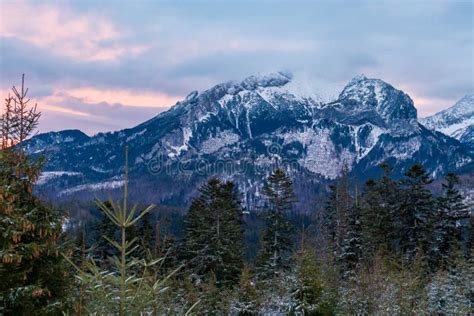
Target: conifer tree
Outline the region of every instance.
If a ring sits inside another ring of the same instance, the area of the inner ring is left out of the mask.
[[[139,254],[144,258],[153,254],[152,248],[153,246],[153,241],[154,237],[153,234],[152,217],[151,212],[144,215],[141,221],[141,224],[138,231],[137,236],[140,242],[140,249]]]
[[[336,238],[336,231],[337,223],[336,218],[338,203],[338,192],[339,190],[337,184],[329,185],[330,192],[328,200],[323,212],[322,220],[323,222],[322,228],[324,228],[331,242],[335,244]]]
[[[243,223],[243,213],[235,186],[232,182],[223,182],[213,177],[200,190],[200,196],[194,199],[189,210],[185,223],[185,243],[187,255],[192,270],[199,279],[207,278],[211,272],[215,275],[217,287],[237,284],[243,265],[243,242],[244,238]]]
[[[448,173],[442,186],[443,186],[444,192],[443,196],[438,199],[438,212],[436,217],[435,232],[435,244],[432,250],[433,256],[436,258],[438,266],[447,267],[455,249],[461,248],[461,222],[469,219],[469,213],[461,195],[455,186],[459,183],[459,179],[454,173]]]
[[[361,224],[363,243],[363,258],[366,260],[371,260],[375,254],[381,251],[388,251],[392,249],[392,241],[394,236],[393,217],[395,213],[399,197],[399,190],[398,183],[391,178],[391,167],[387,164],[383,164],[379,167],[383,168],[384,173],[381,179],[375,180],[368,180],[365,186],[361,204]]]
[[[306,315],[319,314],[323,308],[324,305],[322,299],[324,288],[321,273],[321,269],[320,264],[317,260],[315,251],[310,249],[304,249],[298,254],[296,262],[297,288],[294,292],[293,295],[296,299],[298,303],[295,309],[295,311]]]
[[[78,267],[84,270],[88,261],[88,256],[90,249],[87,248],[85,228],[81,225],[78,230],[74,241],[73,250],[72,248],[73,253],[70,258],[73,263]],[[74,303],[73,309],[76,315],[80,316],[85,314],[84,305],[85,307],[86,290],[85,285],[81,284],[75,289],[76,291],[75,295],[72,295],[73,305]]]
[[[398,204],[395,219],[396,242],[398,245],[398,250],[404,255],[405,259],[412,260],[417,252],[420,251],[426,255],[428,255],[432,241],[433,225],[433,217],[435,209],[435,202],[431,192],[427,187],[432,181],[432,180],[421,165],[415,164],[405,173],[405,177],[401,181],[402,194],[400,195],[401,203]]]
[[[290,263],[290,254],[293,242],[292,239],[293,227],[287,217],[288,213],[292,210],[293,203],[295,199],[291,180],[282,169],[276,169],[268,178],[263,189],[267,204],[264,213],[266,224],[263,234],[262,245],[258,259],[259,268],[263,275],[268,276],[273,276],[288,268]]]
[[[340,251],[338,258],[339,263],[341,264],[342,276],[344,278],[348,276],[350,272],[354,271],[358,266],[362,256],[362,240],[361,213],[361,209],[358,204],[356,204],[348,210],[347,219],[347,227],[345,231],[345,235],[341,242]]]
[[[103,236],[106,236],[110,239],[116,241],[117,237],[118,230],[116,225],[105,215],[101,214],[100,218],[95,224],[93,229],[93,233],[95,241],[94,250],[94,254],[97,260],[97,262],[105,267],[109,267],[111,264],[111,258],[117,254],[117,249],[111,245],[109,241]],[[103,201],[104,205],[110,208],[113,205],[108,201]],[[98,212],[100,209],[98,206]]]
[[[342,248],[348,233],[349,217],[349,213],[354,201],[349,189],[349,177],[347,164],[342,168],[341,176],[335,184],[330,186],[331,193],[328,203],[324,211],[324,221],[327,228],[333,252],[339,257],[342,253]]]
[[[253,280],[252,281],[253,276],[250,267],[246,265],[242,271],[240,278],[238,291],[237,298],[237,302],[234,303],[233,310],[239,315],[255,315],[258,311],[259,303],[259,294],[257,290]]]
[[[107,217],[119,230],[119,238],[114,240],[108,236],[104,236],[117,251],[118,255],[113,257],[113,266],[108,269],[102,269],[92,260],[86,264],[84,268],[79,267],[65,255],[66,260],[78,271],[77,280],[85,288],[86,296],[84,308],[88,314],[111,315],[133,315],[152,314],[157,315],[161,309],[161,295],[165,289],[164,283],[171,278],[173,274],[177,272],[178,268],[162,278],[158,278],[149,271],[162,260],[160,258],[152,261],[131,257],[131,253],[138,247],[136,238],[131,240],[127,235],[130,227],[137,224],[144,215],[154,209],[154,204],[140,211],[137,204],[130,207],[128,200],[128,149],[126,145],[125,154],[125,168],[123,201],[115,202],[111,200],[107,203],[96,201],[101,210]]]
[[[30,108],[23,76],[22,85],[20,91],[13,86],[13,96],[7,96],[5,111],[0,120],[1,133],[0,154],[0,314],[13,314],[22,315],[33,311],[37,314],[50,314],[65,309],[63,301],[67,288],[67,277],[62,258],[59,254],[59,238],[61,234],[63,219],[57,211],[44,205],[38,198],[33,195],[33,186],[40,174],[42,161],[29,158],[22,149],[23,143],[33,132],[37,125],[40,113],[36,111],[36,105]]]
[[[474,294],[473,287],[474,273],[474,263],[472,257],[467,261],[460,249],[453,249],[451,255],[452,259],[451,265],[445,269],[440,269],[435,273],[426,287],[428,308],[427,313],[434,315],[471,315],[474,306]]]

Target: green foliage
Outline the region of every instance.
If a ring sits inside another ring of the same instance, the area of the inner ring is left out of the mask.
[[[324,309],[322,302],[324,287],[322,279],[320,263],[317,260],[315,252],[310,250],[303,250],[297,258],[296,265],[296,269],[298,284],[297,288],[293,295],[294,295],[299,303],[295,309],[299,312],[312,315],[321,314],[321,310]]]
[[[24,87],[24,76],[23,74],[21,89],[12,88],[12,94],[6,98],[4,112],[0,117],[0,314],[15,314],[22,315],[33,311],[38,315],[59,313],[67,308],[64,298],[67,292],[68,276],[62,258],[59,254],[59,239],[62,232],[63,218],[58,211],[46,206],[36,197],[32,193],[34,184],[40,175],[43,159],[34,160],[26,156],[22,147],[24,142],[33,132],[37,125],[41,113],[36,111],[36,105],[29,107],[28,89]]]
[[[150,212],[145,214],[142,219],[137,233],[136,234],[140,244],[139,251],[139,256],[145,258],[152,256],[153,252],[153,241],[154,237],[153,234],[152,217]]]
[[[401,188],[402,190],[400,198],[401,202],[398,205],[398,209],[394,219],[395,241],[397,250],[409,261],[413,260],[419,248],[428,256],[432,244],[433,220],[436,204],[431,192],[427,187],[432,181],[432,180],[421,165],[415,164],[405,174],[405,178],[401,180]]]
[[[243,222],[243,214],[234,184],[230,182],[222,183],[219,179],[211,178],[200,190],[200,196],[192,201],[185,223],[185,249],[190,268],[196,280],[206,280],[211,273],[215,276],[217,286],[231,286],[237,284],[243,265],[243,253],[244,249],[243,242],[244,237]]]
[[[432,279],[426,286],[427,296],[427,309],[430,314],[445,315],[467,315],[471,313],[474,307],[474,291],[473,287],[474,273],[474,261],[465,259],[461,251],[457,250],[453,250],[450,265],[447,270],[443,269],[438,270],[434,275]]]
[[[357,267],[362,258],[363,240],[362,234],[363,234],[361,222],[361,209],[358,205],[354,205],[347,210],[347,225],[341,240],[340,249],[338,257],[338,260],[341,266],[342,272],[342,276],[345,277]]]
[[[339,290],[339,298],[337,310],[337,314],[352,315],[403,315],[424,314],[424,294],[423,287],[424,281],[419,276],[418,265],[414,265],[409,267],[400,265],[388,258],[379,255],[375,255],[372,261],[361,266],[357,270],[351,277],[342,284]]]
[[[106,236],[112,240],[117,240],[118,231],[118,227],[102,212],[101,216],[98,221],[94,224],[93,231],[95,239],[94,250],[94,255],[98,263],[105,267],[109,267],[113,264],[110,260],[113,256],[117,254],[117,249],[111,245],[109,241],[103,237]],[[104,201],[103,204],[109,208],[113,205],[108,201]],[[97,206],[99,212],[101,212],[100,206]]]
[[[459,183],[459,179],[454,173],[450,173],[446,176],[445,183],[443,183],[444,194],[438,200],[438,209],[435,220],[435,229],[434,234],[435,242],[431,250],[433,258],[437,267],[448,267],[453,256],[453,252],[461,247],[461,242],[462,238],[461,231],[461,221],[467,221],[469,218],[469,212],[466,205],[464,204],[462,196],[455,186]]]
[[[135,315],[146,313],[157,312],[159,308],[159,294],[165,289],[164,284],[173,273],[162,279],[158,279],[151,268],[160,263],[161,259],[148,262],[144,259],[137,259],[131,256],[138,247],[136,238],[130,240],[127,236],[127,232],[155,206],[150,206],[139,212],[136,204],[129,209],[127,199],[128,185],[127,150],[126,152],[125,185],[123,203],[115,202],[111,200],[107,203],[96,201],[98,206],[112,223],[119,229],[120,238],[116,241],[107,236],[103,236],[117,251],[118,255],[113,257],[113,264],[110,270],[104,270],[92,260],[84,268],[78,267],[68,258],[71,264],[77,268],[79,285],[85,289],[86,295],[84,306],[76,309],[84,310],[90,313],[106,314]]]
[[[255,315],[258,311],[261,303],[260,298],[259,292],[257,290],[255,282],[253,279],[254,277],[250,268],[247,264],[242,271],[240,278],[239,285],[237,292],[237,299],[233,307],[233,309],[240,315]]]
[[[224,315],[228,313],[230,307],[232,294],[230,290],[226,288],[222,288],[218,286],[216,277],[214,273],[210,271],[210,275],[205,279],[208,281],[200,285],[200,299],[198,304],[193,311],[194,312],[201,315]]]
[[[366,183],[362,197],[361,206],[361,214],[362,236],[363,241],[362,258],[365,261],[370,261],[376,253],[380,253],[382,251],[387,252],[393,249],[393,242],[395,233],[394,226],[394,216],[396,212],[396,207],[400,194],[399,184],[391,178],[391,168],[386,164],[382,164],[381,167],[384,171],[383,178],[376,180],[370,180]]]
[[[262,246],[257,261],[259,268],[261,274],[267,277],[273,277],[281,271],[290,268],[291,250],[293,245],[292,234],[294,228],[287,218],[287,215],[292,209],[295,198],[291,180],[282,169],[276,169],[268,178],[263,189],[267,204],[264,213],[266,224],[263,234],[262,241]]]

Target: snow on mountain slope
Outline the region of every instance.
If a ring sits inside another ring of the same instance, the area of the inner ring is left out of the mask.
[[[242,81],[219,84],[201,93],[193,92],[167,111],[133,128],[111,133],[101,133],[90,138],[77,135],[74,141],[58,143],[55,135],[38,135],[25,145],[30,153],[43,153],[49,157],[45,172],[77,172],[81,177],[49,177],[38,187],[46,189],[53,197],[73,198],[77,194],[118,189],[120,185],[119,178],[123,172],[123,150],[126,144],[129,148],[131,185],[131,194],[138,200],[173,203],[179,205],[185,204],[193,194],[197,186],[210,176],[215,175],[236,181],[248,205],[261,190],[263,180],[277,165],[286,169],[295,180],[296,189],[309,202],[313,191],[307,184],[336,178],[345,164],[357,177],[365,178],[377,172],[380,162],[389,161],[398,175],[415,162],[422,162],[430,172],[436,176],[471,164],[474,158],[458,141],[425,128],[417,122],[415,106],[407,94],[380,80],[358,76],[349,82],[335,101],[324,103],[316,93],[299,88],[290,73],[280,72],[262,76],[251,76]]]
[[[420,119],[420,122],[429,129],[435,130],[452,137],[474,148],[474,94],[471,94],[464,97],[451,107],[426,118]]]

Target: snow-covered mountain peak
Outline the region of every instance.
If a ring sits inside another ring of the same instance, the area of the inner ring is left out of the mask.
[[[439,131],[449,136],[453,137],[470,146],[474,147],[474,94],[468,94],[461,99],[452,106],[429,117],[424,118],[420,120],[423,125],[430,129]]]
[[[461,99],[453,106],[444,111],[443,112],[458,116],[470,117],[474,116],[474,94],[470,94],[466,95]]]
[[[357,75],[351,79],[348,85],[350,85],[354,83],[356,83],[360,81],[363,81],[368,79],[365,74],[361,73],[362,74]]]
[[[396,120],[411,120],[416,119],[417,115],[416,109],[410,97],[402,91],[395,88],[391,85],[379,79],[370,79],[363,75],[359,75],[351,80],[344,88],[335,106],[352,114],[374,111],[387,123]]]
[[[285,85],[293,79],[293,75],[289,72],[280,71],[280,72],[267,74],[263,74],[250,76],[244,79],[240,84],[240,86],[247,90],[254,90],[260,87],[280,87]]]

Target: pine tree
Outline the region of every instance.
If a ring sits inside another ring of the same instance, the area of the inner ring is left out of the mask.
[[[238,291],[237,292],[237,302],[233,305],[233,310],[236,314],[244,316],[247,315],[255,315],[258,311],[259,303],[259,294],[254,283],[253,278],[252,272],[249,266],[246,265],[242,271],[240,278]]]
[[[336,231],[337,223],[336,218],[338,203],[338,192],[339,190],[337,184],[333,185],[329,185],[329,189],[330,191],[328,200],[326,206],[323,211],[322,219],[323,223],[322,228],[324,228],[331,242],[335,244],[336,238]]]
[[[339,257],[338,255],[338,260],[341,266],[342,277],[345,278],[358,267],[362,257],[362,240],[361,213],[361,209],[358,204],[356,204],[348,210],[347,219],[347,227],[341,243]]]
[[[474,263],[472,259],[466,260],[460,249],[453,249],[452,254],[452,261],[450,266],[446,269],[441,269],[435,273],[426,287],[428,303],[428,313],[435,315],[471,315],[474,305],[474,292],[472,286],[474,278]]]
[[[341,176],[335,184],[330,187],[331,191],[329,200],[325,210],[324,221],[327,226],[332,249],[332,250],[339,259],[345,250],[342,248],[347,247],[346,243],[347,241],[351,209],[354,203],[354,199],[349,190],[349,174],[348,167],[345,165],[342,170]]]
[[[85,269],[88,261],[88,254],[90,250],[87,248],[85,228],[81,225],[78,230],[74,242],[73,253],[70,259],[76,266],[82,268],[80,269]],[[85,286],[81,283],[76,290],[78,294],[73,296],[74,307],[73,307],[75,314],[80,316],[85,314],[84,305],[85,307],[86,290]]]
[[[297,288],[293,294],[298,303],[294,311],[306,315],[321,314],[322,310],[324,310],[325,305],[323,301],[323,295],[324,287],[320,263],[317,260],[315,251],[308,249],[303,249],[298,255],[296,262]]]
[[[432,250],[433,255],[436,259],[438,266],[447,267],[451,260],[453,251],[461,247],[461,222],[469,219],[469,213],[466,205],[464,204],[462,196],[457,189],[456,186],[459,182],[459,178],[453,173],[449,173],[445,179],[446,182],[442,184],[444,191],[443,196],[438,199],[438,212],[436,217],[435,232],[435,244]]]
[[[268,178],[264,186],[263,191],[267,201],[266,209],[264,213],[266,224],[263,234],[262,245],[257,261],[260,270],[263,275],[268,277],[274,276],[280,272],[289,268],[291,259],[290,254],[293,242],[292,239],[293,227],[287,218],[287,214],[292,210],[292,206],[295,199],[291,180],[282,169],[276,169]]]
[[[161,311],[161,295],[165,289],[164,284],[178,269],[170,273],[161,279],[148,272],[159,263],[160,259],[150,261],[129,256],[137,247],[137,237],[131,240],[127,235],[130,227],[137,224],[144,215],[154,209],[154,204],[140,211],[137,204],[130,207],[128,200],[128,146],[125,150],[125,168],[123,201],[114,202],[110,199],[108,204],[97,200],[97,205],[107,217],[119,230],[119,236],[116,241],[108,236],[104,236],[117,251],[118,255],[113,257],[113,265],[110,269],[102,269],[92,260],[83,268],[79,267],[69,258],[65,256],[69,263],[78,271],[77,280],[85,290],[86,296],[84,309],[90,314],[111,315],[139,315],[152,312],[156,315]]]
[[[105,215],[101,214],[100,218],[95,224],[93,229],[93,233],[95,241],[94,250],[94,255],[98,263],[105,267],[110,267],[112,263],[111,260],[113,256],[117,255],[117,249],[110,244],[110,243],[104,236],[112,240],[117,241],[117,236],[118,230],[116,225]],[[104,205],[110,208],[113,205],[108,201],[103,201]],[[98,212],[100,209],[98,206]]]
[[[235,185],[231,182],[223,182],[213,177],[200,190],[200,196],[193,200],[185,222],[185,241],[187,256],[192,270],[198,279],[207,278],[211,272],[216,276],[216,285],[221,286],[233,285],[237,283],[243,266],[243,242],[244,238],[243,223],[243,214]]]
[[[22,148],[24,140],[31,135],[37,125],[40,113],[36,111],[36,105],[29,108],[28,89],[24,89],[24,75],[21,90],[13,89],[13,96],[7,96],[5,112],[1,117],[0,124],[1,130],[0,157],[0,314],[14,314],[23,315],[33,311],[37,314],[47,314],[65,310],[63,299],[66,295],[67,285],[67,274],[64,267],[62,258],[59,254],[59,240],[62,230],[63,219],[59,212],[43,204],[38,198],[33,195],[33,186],[40,174],[42,161],[28,158]]]
[[[153,241],[154,237],[153,234],[152,217],[151,212],[143,216],[139,230],[137,234],[140,244],[139,255],[143,258],[145,258],[153,255]]]
[[[206,282],[202,284],[200,294],[201,292],[201,298],[194,311],[195,312],[200,315],[227,315],[229,311],[230,305],[230,294],[228,289],[220,287],[218,284],[217,277],[213,272],[210,272]]]
[[[398,244],[398,250],[404,255],[405,259],[412,260],[419,249],[427,256],[432,245],[433,221],[433,217],[435,209],[435,201],[430,190],[426,187],[432,182],[432,180],[421,165],[415,164],[405,173],[405,177],[401,181],[402,193],[400,197],[401,201],[397,207],[397,212],[395,216],[396,243]]]
[[[381,179],[367,181],[365,186],[361,204],[361,220],[363,244],[363,256],[364,260],[370,260],[378,253],[382,251],[390,251],[392,248],[392,241],[395,233],[393,225],[393,219],[399,199],[399,188],[397,182],[391,178],[391,167],[387,164],[383,164],[379,167],[383,168],[384,174]]]

